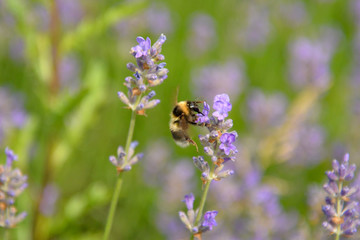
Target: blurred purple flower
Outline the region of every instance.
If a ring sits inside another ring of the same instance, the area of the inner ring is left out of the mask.
[[[206,52],[212,48],[213,48],[217,41],[217,36],[215,28],[215,24],[214,20],[210,15],[203,13],[196,13],[191,17],[190,21],[191,23],[190,30],[186,44],[186,49],[188,54],[190,58],[194,58],[198,57]]]
[[[46,186],[43,192],[43,197],[40,204],[40,211],[46,216],[50,216],[54,215],[55,211],[55,206],[60,194],[59,195],[59,190],[57,186],[54,184],[51,183],[47,185]]]
[[[174,210],[178,205],[179,199],[182,199],[185,194],[190,191],[193,185],[192,183],[192,179],[194,175],[194,169],[190,161],[186,159],[179,161],[175,164],[170,164],[167,168],[167,174],[161,178],[163,183],[165,183],[163,190],[160,195],[161,202],[159,202],[160,206],[165,210],[169,209]],[[181,179],[181,181],[178,180]]]
[[[169,10],[165,5],[156,4],[152,4],[146,11],[145,15],[147,20],[146,22],[148,26],[146,27],[154,34],[158,35],[164,32],[168,34],[172,32],[174,28],[171,16],[172,14]]]
[[[236,179],[232,177],[233,178],[227,178],[226,180],[222,181],[214,181],[212,184],[211,195],[218,201],[216,201],[219,206],[219,209],[230,209],[234,206],[233,205],[240,201],[240,200],[243,196],[242,195],[243,191],[239,188],[238,179]],[[228,213],[224,212],[224,216]]]
[[[307,124],[299,126],[297,129],[294,129],[291,135],[288,143],[289,149],[293,149],[289,153],[289,163],[295,165],[312,165],[317,164],[320,160],[321,162],[324,152],[325,132],[323,128],[317,125],[310,125]]]
[[[225,229],[230,229],[230,235],[237,236],[235,239],[290,239],[296,230],[295,227],[297,222],[297,218],[296,214],[284,212],[280,203],[278,194],[279,190],[274,186],[262,182],[263,175],[259,167],[253,166],[250,162],[250,165],[243,165],[242,174],[238,180],[238,175],[220,182],[214,182],[215,192],[211,195],[218,199],[222,205],[222,201],[228,202],[222,206],[223,217],[222,221]],[[224,196],[229,197],[233,200],[224,199]],[[230,183],[230,188],[225,186]],[[226,189],[220,189],[223,185]],[[234,186],[232,187],[231,181],[233,181]]]
[[[3,137],[6,137],[7,133],[11,132],[14,128],[21,128],[24,126],[27,119],[27,115],[24,108],[22,98],[19,94],[15,94],[11,92],[8,88],[2,87],[4,88],[0,88],[0,145],[3,140]]]
[[[151,185],[158,186],[156,185],[161,184],[163,179],[159,178],[162,172],[167,171],[167,166],[168,161],[171,157],[171,153],[170,148],[167,141],[163,139],[152,141],[147,145],[146,151],[145,149],[144,154],[146,157],[146,161],[143,162],[144,170],[144,175],[145,183]]]
[[[269,16],[269,12],[268,8],[264,5],[259,4],[255,3],[248,4],[247,13],[245,26],[240,30],[238,36],[239,40],[243,43],[245,50],[251,50],[257,47],[262,46],[266,44],[269,38],[271,30],[271,26]]]
[[[187,238],[188,234],[185,229],[181,224],[180,219],[173,214],[179,207],[179,199],[180,199],[193,188],[193,183],[192,179],[194,175],[194,171],[193,167],[191,163],[188,159],[184,159],[175,163],[167,161],[167,165],[165,167],[163,172],[167,174],[162,174],[158,175],[159,181],[163,184],[162,191],[159,195],[158,202],[157,201],[158,209],[158,220],[159,218],[158,226],[161,231],[172,239],[182,239]]]
[[[290,64],[289,68],[290,76],[290,81],[293,86],[298,89],[306,87],[313,87],[321,89],[327,88],[331,80],[330,61],[338,43],[339,39],[339,34],[335,29],[323,27],[322,30],[322,34],[320,38],[316,40],[312,40],[303,37],[297,39],[290,44]]]
[[[354,14],[356,26],[357,25],[359,28],[360,24],[360,0],[353,0],[351,1],[350,2],[350,11]]]
[[[38,30],[43,32],[48,31],[50,23],[50,18],[49,13],[45,6],[41,4],[35,4],[31,12],[33,17],[35,20],[35,24]]]
[[[20,37],[16,37],[10,41],[9,52],[11,59],[17,62],[21,62],[24,60],[25,54],[25,49],[24,40]]]
[[[195,85],[194,91],[196,95],[201,96],[208,100],[212,100],[219,92],[225,92],[233,99],[237,99],[245,84],[246,80],[244,69],[244,65],[241,60],[237,59],[231,59],[222,64],[218,63],[211,64],[206,66],[202,68],[196,69],[192,74],[192,81]]]
[[[174,217],[174,216],[167,213],[160,212],[157,217],[156,221],[157,225],[160,230],[166,237],[166,239],[177,240],[182,240],[187,239],[189,235],[186,228],[184,228],[181,221],[178,217]]]
[[[297,26],[303,24],[308,18],[308,14],[304,2],[299,1],[296,1],[292,2],[285,2],[281,4],[280,9],[280,13],[284,19],[284,23],[293,26]]]
[[[14,154],[14,153],[11,149],[10,150],[7,146],[5,150],[6,158],[6,166],[10,168],[13,162],[13,161],[17,160],[18,156]]]
[[[279,93],[272,94],[267,96],[260,90],[253,90],[248,98],[247,103],[248,111],[245,113],[249,120],[249,123],[253,125],[256,131],[261,130],[266,130],[272,127],[277,126],[282,123],[283,119],[284,119],[287,105],[287,99],[283,94]]]
[[[56,0],[57,6],[58,4],[58,9],[60,16],[61,22],[63,27],[67,28],[71,28],[75,26],[82,20],[83,14],[83,10],[81,4],[79,0]]]
[[[73,92],[78,90],[80,83],[80,64],[76,56],[72,55],[65,55],[61,60],[59,68],[60,80],[62,90],[67,89]]]

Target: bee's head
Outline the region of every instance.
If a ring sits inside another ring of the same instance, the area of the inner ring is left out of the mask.
[[[200,101],[189,101],[188,100],[187,105],[190,110],[203,115],[199,108],[198,103],[203,103]]]

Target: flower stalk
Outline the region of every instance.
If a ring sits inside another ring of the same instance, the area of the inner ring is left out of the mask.
[[[162,45],[166,39],[165,35],[162,34],[152,47],[150,38],[145,39],[141,37],[136,38],[139,45],[132,47],[130,53],[135,57],[137,65],[130,63],[126,64],[128,69],[134,72],[133,77],[125,77],[125,85],[128,90],[127,94],[118,91],[118,96],[122,102],[126,104],[128,108],[132,110],[129,128],[125,145],[125,149],[121,146],[118,147],[117,156],[110,156],[109,160],[116,168],[118,175],[105,227],[103,239],[105,240],[109,239],[118,202],[123,182],[124,172],[131,170],[132,166],[138,162],[143,157],[142,153],[135,154],[135,148],[139,142],[133,141],[133,137],[135,128],[136,115],[146,115],[145,110],[154,107],[161,101],[157,99],[151,100],[155,95],[154,91],[149,92],[149,88],[161,84],[167,77],[168,70],[165,68],[165,63],[161,63],[157,64],[157,62],[164,60],[164,56],[160,54]]]

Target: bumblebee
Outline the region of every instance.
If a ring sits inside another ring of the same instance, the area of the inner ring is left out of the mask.
[[[201,126],[196,122],[197,118],[197,114],[203,114],[199,109],[199,103],[202,103],[202,101],[181,101],[176,104],[171,113],[170,126],[170,130],[173,138],[177,145],[182,147],[186,147],[190,144],[194,145],[198,151],[196,143],[191,139],[187,131],[189,127],[189,124],[194,125]]]

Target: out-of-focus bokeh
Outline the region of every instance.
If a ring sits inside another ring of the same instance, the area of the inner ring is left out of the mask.
[[[163,32],[167,38],[162,50],[169,73],[165,82],[154,89],[161,104],[147,111],[147,116],[137,116],[134,137],[139,143],[137,150],[144,153],[144,157],[125,175],[111,236],[112,239],[189,239],[189,234],[178,218],[178,212],[185,207],[181,200],[192,191],[199,202],[201,189],[200,173],[193,165],[192,156],[205,155],[201,146],[198,154],[194,147],[180,148],[172,140],[169,128],[170,113],[174,105],[177,88],[179,100],[204,100],[210,103],[216,94],[227,93],[232,101],[232,110],[229,114],[239,135],[237,145],[239,153],[232,167],[236,174],[211,185],[206,209],[219,211],[217,218],[218,226],[204,235],[204,239],[325,239],[329,236],[323,230],[321,224],[324,219],[321,212],[324,196],[322,185],[326,179],[324,171],[330,169],[332,158],[341,159],[347,151],[352,163],[360,164],[360,0],[310,0],[200,1],[128,1],[60,0],[52,1],[0,0],[0,151],[8,146],[18,154],[18,161],[13,163],[28,177],[28,188],[16,201],[17,209],[28,212],[28,217],[9,232],[13,239],[101,239],[117,174],[115,169],[108,159],[115,154],[118,146],[125,144],[131,113],[118,98],[117,91],[125,91],[124,78],[134,74],[126,68],[126,63],[135,61],[128,51],[137,44],[136,36],[150,37],[153,44]],[[190,128],[191,137],[198,143],[197,135],[203,132],[201,128]],[[7,156],[1,154],[0,161],[3,165]]]

